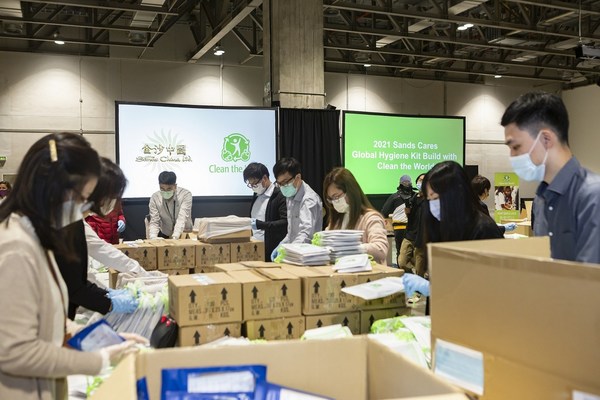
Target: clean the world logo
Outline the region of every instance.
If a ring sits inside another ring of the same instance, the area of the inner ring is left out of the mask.
[[[239,133],[234,133],[225,137],[224,140],[221,155],[222,160],[228,162],[244,161],[245,162],[249,160],[251,155],[250,148],[250,141],[246,137]]]

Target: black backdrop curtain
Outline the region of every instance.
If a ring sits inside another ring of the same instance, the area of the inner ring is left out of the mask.
[[[282,108],[279,110],[280,132],[279,143],[280,157],[294,157],[302,164],[302,177],[321,197],[323,192],[323,179],[328,172],[335,167],[341,166],[340,139],[339,122],[340,114],[339,110],[325,110],[291,109]]]

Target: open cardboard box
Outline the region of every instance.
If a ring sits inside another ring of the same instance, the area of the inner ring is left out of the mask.
[[[119,364],[112,374],[90,398],[97,400],[104,399],[136,400],[136,382],[142,378],[146,379],[151,400],[158,400],[160,396],[161,370],[165,368],[260,364],[267,365],[267,379],[274,383],[342,400],[353,400],[402,399],[420,396],[449,395],[459,393],[458,389],[436,377],[429,371],[413,364],[383,345],[364,336],[322,341],[278,341],[246,346],[202,347],[166,349],[129,356]],[[460,399],[467,400],[465,396],[441,398],[440,400]]]
[[[550,251],[548,237],[515,240],[493,240],[447,243],[430,245],[432,342],[435,347],[439,339],[482,353],[483,359],[483,399],[571,399],[573,389],[600,396],[600,265],[561,261],[549,258]]]

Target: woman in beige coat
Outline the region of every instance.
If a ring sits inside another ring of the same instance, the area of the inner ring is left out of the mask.
[[[323,182],[324,197],[326,201],[328,220],[327,229],[345,229],[360,230],[364,232],[362,240],[365,252],[373,257],[378,264],[385,264],[389,245],[382,215],[374,209],[351,172],[347,168],[338,167],[329,172]]]
[[[94,352],[82,352],[64,347],[68,329],[66,314],[68,299],[66,287],[54,259],[53,252],[59,250],[67,254],[75,254],[71,241],[61,233],[61,228],[82,218],[82,212],[89,205],[85,202],[94,189],[100,170],[98,155],[81,136],[72,134],[52,134],[41,139],[30,148],[22,161],[12,193],[0,206],[0,317],[0,399],[65,399],[67,394],[65,377],[71,374],[98,374],[130,349],[134,342],[129,341]]]

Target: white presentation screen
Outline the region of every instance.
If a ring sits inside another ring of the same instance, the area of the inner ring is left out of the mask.
[[[413,185],[419,174],[428,172],[436,163],[447,160],[453,160],[464,166],[465,130],[465,117],[433,117],[351,112],[344,112],[344,164],[354,175],[366,194],[386,194],[394,192],[401,176],[405,174],[410,175]]]
[[[193,196],[249,196],[253,194],[244,182],[242,172],[250,162],[261,162],[271,171],[276,159],[276,110],[253,108],[215,108],[173,105],[137,104],[116,102],[117,159],[128,180],[124,198],[148,198],[158,189],[158,174],[163,171],[176,172],[178,185],[191,191]]]

